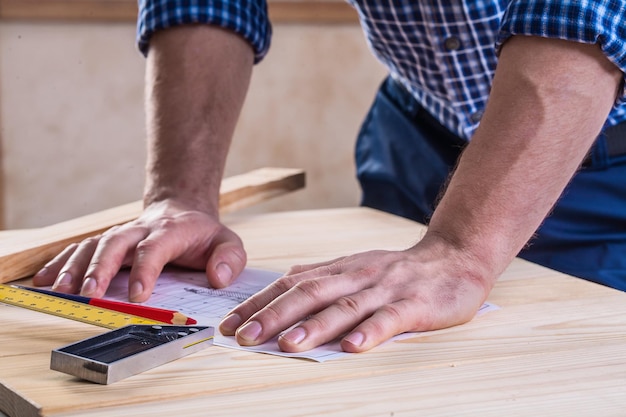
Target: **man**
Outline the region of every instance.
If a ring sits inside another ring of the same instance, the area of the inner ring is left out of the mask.
[[[357,146],[358,173],[363,189],[363,203],[429,223],[428,233],[415,245],[402,251],[372,251],[314,265],[296,266],[271,286],[234,309],[219,328],[245,345],[259,344],[303,320],[278,338],[284,351],[304,351],[339,337],[344,351],[364,352],[400,332],[443,328],[469,321],[488,295],[497,278],[517,254],[552,267],[626,290],[626,160],[615,137],[626,119],[623,82],[626,65],[625,1],[576,2],[549,0],[424,2],[354,1],[373,51],[391,70],[363,126]],[[133,301],[146,301],[163,266],[169,262],[206,271],[209,285],[222,288],[234,280],[245,266],[246,255],[239,237],[219,222],[217,203],[225,157],[254,63],[260,61],[268,48],[270,29],[262,1],[199,1],[177,9],[174,1],[146,0],[140,1],[139,46],[147,56],[147,120],[149,148],[144,213],[139,219],[67,248],[34,277],[37,284],[53,283],[56,290],[100,297],[121,265],[132,265],[128,296]],[[455,169],[439,199],[438,192],[451,169]]]

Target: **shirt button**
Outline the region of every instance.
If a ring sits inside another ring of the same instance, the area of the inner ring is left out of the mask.
[[[453,36],[448,38],[444,40],[444,45],[446,49],[452,51],[457,50],[461,47],[461,43],[459,39],[459,38]]]
[[[479,110],[471,115],[470,118],[472,122],[477,123],[480,121],[483,115],[483,111],[481,111]]]

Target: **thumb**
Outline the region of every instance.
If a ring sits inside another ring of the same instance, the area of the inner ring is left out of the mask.
[[[206,270],[206,276],[211,287],[218,288],[222,288],[228,286],[236,279],[246,266],[247,256],[241,241],[232,231],[230,236],[216,245],[207,263]]]

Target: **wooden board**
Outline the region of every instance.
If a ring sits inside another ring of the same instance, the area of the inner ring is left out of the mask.
[[[262,415],[283,416],[306,415],[343,416],[475,416],[582,415],[621,416],[626,408],[626,294],[546,269],[518,259],[503,274],[488,300],[502,307],[465,325],[420,335],[403,341],[385,344],[371,351],[320,364],[307,361],[213,347],[180,360],[108,386],[86,383],[48,369],[51,349],[100,333],[101,329],[7,306],[0,306],[0,320],[5,323],[0,348],[0,409],[12,416],[88,417],[118,415],[141,416],[243,416]],[[225,216],[226,223],[244,238],[251,266],[283,271],[293,264],[316,262],[367,249],[403,249],[418,240],[425,230],[423,225],[365,208],[304,211],[242,216],[236,213]]]
[[[0,283],[7,282],[34,274],[48,261],[71,243],[80,241],[89,236],[95,235],[113,226],[133,220],[142,212],[142,201],[131,203],[93,214],[45,227],[14,232],[2,232],[11,235],[11,240],[0,240]],[[260,202],[305,187],[305,176],[303,170],[286,168],[262,168],[248,173],[223,179],[220,192],[220,213],[226,213],[256,204]]]

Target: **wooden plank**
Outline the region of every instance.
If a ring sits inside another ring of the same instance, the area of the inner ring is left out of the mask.
[[[4,283],[34,274],[47,262],[69,244],[80,241],[89,236],[95,235],[115,225],[125,223],[134,219],[142,212],[142,201],[131,203],[42,228],[30,229],[6,234],[11,238],[0,240],[0,283]],[[248,173],[223,179],[220,193],[220,213],[228,213],[301,188],[305,186],[305,175],[302,170],[283,168],[262,168]]]
[[[137,21],[137,0],[0,0],[0,19],[13,20],[58,20],[81,21]],[[270,19],[275,23],[358,23],[357,15],[354,9],[342,0],[268,0],[268,8]]]

